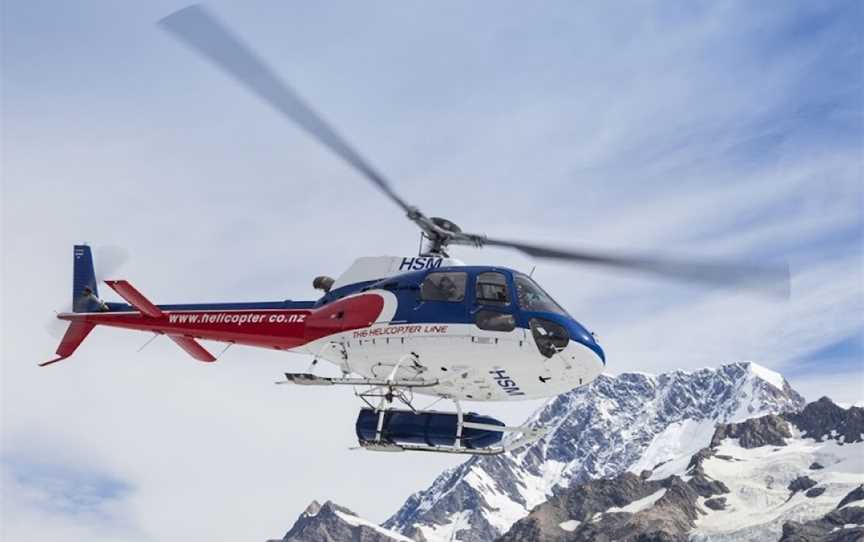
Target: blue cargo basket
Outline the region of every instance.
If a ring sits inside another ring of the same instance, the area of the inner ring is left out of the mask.
[[[387,410],[385,414],[382,429],[382,440],[391,443],[417,444],[431,446],[454,446],[456,437],[458,420],[456,413],[418,412],[402,410]],[[463,447],[471,449],[486,448],[499,443],[503,436],[502,432],[471,428],[463,428],[461,443]],[[375,441],[379,415],[376,411],[370,408],[362,408],[356,422],[356,433],[360,443]],[[465,413],[462,422],[468,422],[504,426],[502,422],[493,418],[472,413]]]

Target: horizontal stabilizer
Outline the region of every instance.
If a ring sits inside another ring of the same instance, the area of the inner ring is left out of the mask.
[[[211,362],[216,361],[216,358],[194,339],[190,337],[175,335],[169,335],[169,338],[181,347],[185,351],[196,360],[204,362]]]
[[[105,283],[115,291],[132,306],[146,316],[153,318],[161,317],[164,313],[135,288],[127,280],[106,280]]]
[[[62,360],[70,356],[77,348],[95,326],[95,324],[82,321],[72,321],[63,337],[59,346],[56,351],[57,357],[53,359],[39,364],[39,366],[46,366]]]

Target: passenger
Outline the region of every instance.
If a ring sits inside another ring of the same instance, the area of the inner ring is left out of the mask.
[[[449,276],[443,275],[439,281],[437,287],[441,295],[441,299],[446,300],[453,300],[457,298],[457,289],[456,285]]]

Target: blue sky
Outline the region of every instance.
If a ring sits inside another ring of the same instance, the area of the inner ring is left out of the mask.
[[[691,369],[747,359],[779,370],[810,400],[826,394],[845,403],[864,399],[864,180],[862,176],[864,85],[861,2],[655,2],[611,3],[422,3],[304,4],[274,1],[208,3],[392,180],[403,197],[472,231],[555,244],[761,259],[787,258],[792,270],[792,299],[787,303],[539,261],[501,250],[453,250],[468,263],[493,263],[531,270],[543,286],[602,340],[610,372]],[[174,345],[158,340],[137,354],[146,337],[115,330],[97,330],[72,359],[49,370],[35,368],[56,346],[42,324],[68,297],[71,244],[122,245],[133,254],[122,274],[157,302],[312,298],[311,277],[342,272],[357,255],[414,253],[418,235],[397,209],[336,158],[156,28],[154,22],[185,4],[164,0],[145,3],[7,1],[3,4],[2,199],[2,350],[4,533],[8,539],[118,540],[263,539],[280,535],[311,499],[331,499],[379,521],[456,459],[366,454],[350,450],[356,402],[346,393],[280,389],[270,384],[285,370],[306,370],[308,359],[233,347],[213,368],[193,364]],[[516,423],[537,405],[475,406]],[[384,472],[391,490],[374,492]],[[81,487],[84,500],[66,497]],[[256,513],[239,519],[254,501]]]

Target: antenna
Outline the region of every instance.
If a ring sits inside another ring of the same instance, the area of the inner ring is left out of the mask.
[[[536,265],[534,266],[532,266],[531,272],[529,274],[529,278],[533,278],[533,274],[536,269]]]

